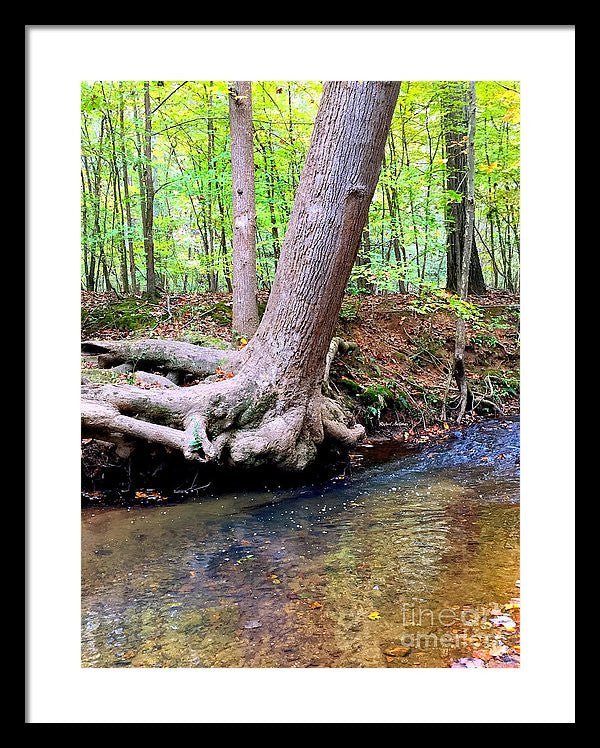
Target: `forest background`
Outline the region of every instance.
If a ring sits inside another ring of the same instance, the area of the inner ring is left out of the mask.
[[[89,291],[111,291],[123,294],[145,290],[179,293],[231,291],[232,262],[231,159],[227,83],[222,81],[90,81],[82,84],[81,165],[82,289]],[[384,163],[348,288],[351,293],[415,292],[445,285],[447,228],[453,205],[462,201],[464,189],[449,180],[448,160],[457,137],[452,121],[456,84],[432,81],[404,81],[402,85],[386,147]],[[518,292],[520,246],[519,83],[514,81],[481,81],[477,83],[476,178],[476,217],[475,246],[486,286]],[[259,290],[270,287],[310,138],[322,86],[319,82],[257,81],[252,92],[257,222],[257,277]]]

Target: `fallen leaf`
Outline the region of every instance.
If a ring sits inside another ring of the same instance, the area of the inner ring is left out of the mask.
[[[403,657],[408,655],[411,651],[410,647],[403,646],[397,645],[399,646],[391,646],[384,650],[384,655],[391,657]]]
[[[502,643],[498,643],[490,648],[489,653],[492,657],[498,657],[504,654],[508,651],[508,647]]]
[[[377,611],[372,611],[368,616],[369,619],[372,620],[379,620],[381,617],[380,613]]]
[[[510,616],[506,615],[498,615],[500,616],[495,616],[490,619],[491,623],[496,626],[500,626],[508,630],[515,630],[516,624],[514,620]]]
[[[484,667],[485,664],[483,660],[479,658],[461,658],[456,662],[452,663],[451,668],[479,668]]]

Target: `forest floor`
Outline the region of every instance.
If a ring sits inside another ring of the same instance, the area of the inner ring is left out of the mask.
[[[449,373],[453,358],[456,317],[454,297],[438,291],[420,296],[411,294],[351,295],[345,297],[340,313],[337,335],[356,344],[354,349],[335,358],[330,375],[330,388],[367,428],[367,444],[389,441],[415,445],[446,438],[456,431],[453,408],[457,391]],[[225,348],[236,345],[231,332],[231,294],[166,294],[156,304],[137,297],[120,298],[115,295],[82,292],[82,339],[163,338]],[[465,363],[470,387],[474,395],[473,409],[465,415],[463,426],[483,417],[517,414],[519,407],[519,296],[505,292],[494,291],[469,299]],[[98,369],[95,357],[83,356],[82,372],[88,380],[109,382],[132,381],[131,376]],[[267,294],[259,295],[259,310],[264,311]]]

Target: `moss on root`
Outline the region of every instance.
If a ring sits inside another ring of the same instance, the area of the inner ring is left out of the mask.
[[[231,344],[225,340],[207,335],[195,330],[189,330],[176,339],[185,342],[200,346],[216,348],[222,350],[230,349]]]

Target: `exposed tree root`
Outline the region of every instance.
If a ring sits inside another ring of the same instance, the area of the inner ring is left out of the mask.
[[[137,419],[133,417],[122,415],[116,407],[111,405],[104,405],[96,402],[84,400],[82,404],[82,431],[89,436],[98,435],[110,441],[115,441],[121,446],[123,442],[123,437],[135,438],[159,444],[169,449],[184,451],[186,447],[185,435],[183,431]]]
[[[96,429],[111,436],[159,440],[191,459],[247,467],[273,466],[288,471],[301,471],[313,462],[321,446],[328,441],[347,447],[362,438],[363,428],[352,424],[341,408],[323,395],[327,353],[333,336],[345,288],[353,266],[383,160],[385,145],[400,86],[398,81],[338,81],[325,83],[308,151],[278,263],[275,279],[261,323],[243,351],[217,351],[186,344],[152,340],[86,343],[84,351],[98,354],[102,367],[132,362],[136,370],[158,369],[160,374],[174,372],[207,378],[221,369],[226,379],[178,388],[94,387],[84,385],[84,428]]]
[[[334,337],[331,341],[327,354],[325,364],[325,370],[323,380],[324,391],[330,395],[329,378],[331,366],[337,354],[340,353],[344,354],[357,348],[356,343],[352,341],[345,341],[339,337]]]
[[[150,389],[124,384],[85,384],[82,388],[82,434],[115,442],[123,454],[132,440],[142,440],[181,452],[188,459],[208,463],[254,468],[270,465],[282,470],[294,472],[303,470],[314,461],[323,443],[334,443],[345,449],[357,443],[364,435],[364,427],[351,423],[351,418],[338,403],[321,393],[320,388],[299,392],[280,380],[277,367],[265,365],[258,370],[254,361],[244,361],[243,352],[201,348],[188,344],[162,341],[84,343],[84,352],[101,354],[104,365],[125,363],[196,375],[201,372],[208,381],[188,387],[178,387],[164,377],[141,371],[136,372],[139,379],[161,385]],[[236,374],[222,381],[216,381],[214,375],[218,366]],[[338,339],[328,355],[327,372],[342,341]]]
[[[82,352],[98,355],[99,365],[103,368],[109,368],[124,364],[132,365],[136,369],[158,368],[163,371],[183,373],[198,377],[205,377],[215,373],[217,366],[235,372],[240,360],[240,351],[224,350],[197,346],[190,343],[149,339],[132,341],[87,341],[82,343]]]

